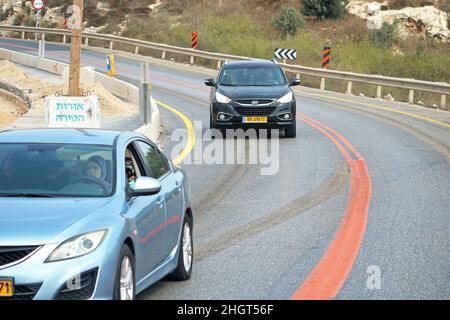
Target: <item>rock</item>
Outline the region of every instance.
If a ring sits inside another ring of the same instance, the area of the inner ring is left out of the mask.
[[[61,12],[61,8],[59,7],[55,7],[57,8],[48,8],[46,11],[44,18],[44,20],[48,22],[52,25],[60,26],[61,27],[63,26],[64,16]]]
[[[352,0],[354,1],[350,1],[346,7],[347,11],[351,14],[355,15],[362,19],[366,19],[369,17],[367,16],[372,16],[378,14],[381,9],[382,6],[386,6],[387,2],[386,1],[382,3],[375,2],[359,1],[361,0],[356,1]]]
[[[395,102],[395,100],[393,96],[389,93],[388,95],[384,96],[384,99],[391,102]]]
[[[19,13],[23,13],[22,2],[22,0],[12,0],[11,3],[12,3],[12,7],[13,11]]]
[[[370,2],[360,1],[350,1],[346,8],[348,12],[368,21],[367,22],[368,29],[380,29],[384,22],[392,24],[396,21],[399,22],[398,28],[399,34],[403,39],[412,34],[422,36],[426,36],[436,38],[445,41],[450,41],[450,31],[447,26],[448,16],[445,12],[438,9],[433,6],[415,7],[409,7],[398,10],[385,10],[387,3]]]
[[[368,16],[372,16],[376,15],[380,12],[381,8],[381,4],[377,2],[372,2],[368,4],[367,5],[367,10],[366,8],[367,14]]]
[[[427,7],[410,8],[406,8],[399,10],[380,11],[376,18],[384,22],[391,24],[398,20],[399,24],[399,30],[400,36],[404,37],[410,34],[416,34],[436,38],[440,40],[448,41],[450,37],[450,31],[447,26],[448,17],[446,13],[437,9],[433,6],[425,6]],[[369,17],[368,20],[374,19],[374,17]]]
[[[439,106],[435,104],[434,105],[433,103],[432,108],[437,109],[439,108]]]
[[[366,97],[363,93],[359,93],[359,96],[365,98]]]
[[[417,102],[418,105],[424,106],[425,104],[423,101],[419,100]]]
[[[156,3],[149,5],[150,10],[153,11],[157,10],[162,4],[162,1],[161,0],[157,0]]]
[[[12,9],[12,1],[10,0],[5,1],[5,0],[3,1],[2,10],[4,12],[5,12]]]

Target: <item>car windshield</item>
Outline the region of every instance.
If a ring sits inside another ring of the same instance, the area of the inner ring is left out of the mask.
[[[245,67],[243,68],[225,68],[222,73],[219,80],[219,84],[225,86],[273,86],[286,85],[287,81],[281,69],[277,67]]]
[[[113,191],[112,183],[114,179],[113,170],[113,148],[106,146],[63,144],[24,144],[0,143],[0,197],[101,197],[110,196]]]

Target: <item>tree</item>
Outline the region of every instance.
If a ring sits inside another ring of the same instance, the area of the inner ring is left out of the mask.
[[[397,24],[397,22],[390,24],[383,22],[381,29],[377,30],[374,30],[370,31],[369,36],[369,40],[377,47],[382,48],[386,48],[391,47],[394,43],[394,42],[398,41]]]
[[[349,0],[301,0],[302,6],[303,4],[302,12],[305,16],[314,17],[321,19],[337,19],[342,18],[345,12],[345,8]]]
[[[273,17],[272,22],[272,26],[277,29],[285,36],[291,35],[295,35],[299,28],[303,28],[305,24],[303,17],[299,14],[295,8],[291,7],[283,6],[280,11],[277,15]]]

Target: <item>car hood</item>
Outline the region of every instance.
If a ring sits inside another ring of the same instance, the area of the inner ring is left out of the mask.
[[[227,86],[220,86],[218,90],[221,93],[233,100],[240,99],[258,99],[262,98],[271,99],[277,99],[281,97],[289,92],[289,88],[286,86],[243,86],[239,87]]]
[[[111,202],[111,198],[97,198],[69,199],[41,198],[37,199],[33,198],[0,198],[0,246],[39,245],[47,244],[53,238],[71,225],[102,207]]]

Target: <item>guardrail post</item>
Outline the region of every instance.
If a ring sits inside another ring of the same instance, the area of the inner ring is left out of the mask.
[[[39,44],[38,55],[39,58],[45,58],[45,40],[39,40]]]
[[[409,103],[412,104],[414,103],[414,90],[409,90]]]
[[[135,54],[138,55],[139,53],[139,46],[136,46],[135,49]]]
[[[325,78],[321,78],[320,86],[320,90],[325,90],[325,81],[326,79]]]
[[[441,95],[441,108],[445,110],[447,110],[446,105],[446,95]]]
[[[21,39],[24,40],[25,38],[25,34],[24,30],[21,34]]]
[[[113,48],[114,42],[112,41],[110,41],[109,49],[112,50],[113,50]]]
[[[217,69],[220,69],[221,67],[221,62],[219,59],[217,62]]]
[[[347,84],[347,89],[346,93],[349,95],[353,94],[352,93],[352,81],[348,81]]]
[[[67,40],[67,36],[65,33],[63,36],[63,44],[66,44]]]
[[[45,41],[45,33],[43,33],[41,37],[41,40],[44,41]]]
[[[382,92],[382,88],[381,86],[377,86],[377,90],[376,97],[379,99],[381,99]]]
[[[147,125],[151,123],[152,110],[151,109],[151,96],[150,75],[150,67],[149,63],[141,62],[141,82],[139,88],[139,99],[140,113],[142,116],[145,124]]]
[[[190,64],[193,65],[194,63],[194,56],[191,56],[190,59]]]
[[[89,38],[86,37],[85,40],[85,46],[88,46],[89,44]]]
[[[162,53],[162,57],[161,55],[162,60],[165,60],[166,56],[166,51],[163,50]]]

